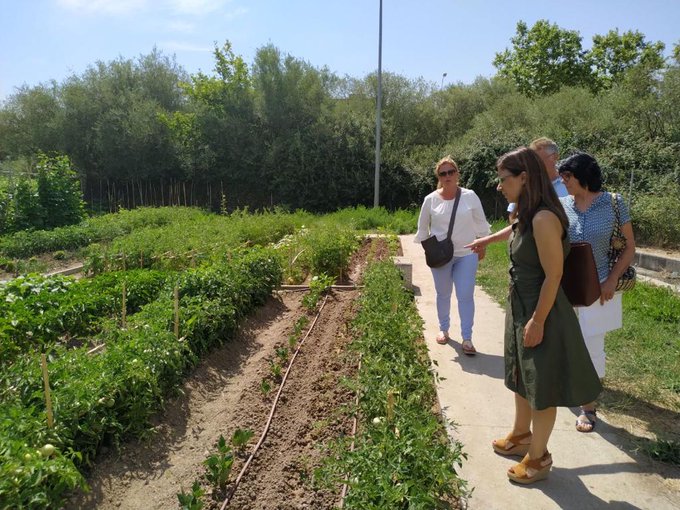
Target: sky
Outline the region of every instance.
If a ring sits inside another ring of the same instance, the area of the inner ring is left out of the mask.
[[[212,73],[214,45],[230,41],[234,52],[251,64],[258,48],[271,43],[283,53],[308,62],[315,67],[327,67],[337,74],[361,78],[378,68],[379,0],[0,0],[0,102],[24,85],[33,86],[55,80],[60,83],[71,75],[79,75],[98,61],[108,62],[118,58],[133,59],[150,53],[155,47],[167,56],[175,56],[177,63],[190,73]],[[667,57],[680,38],[680,0],[383,0],[382,69],[414,79],[421,78],[438,86],[473,82],[477,76],[492,77],[496,71],[492,64],[495,54],[509,46],[518,21],[524,21],[530,26],[540,19],[546,19],[562,28],[580,31],[585,49],[590,47],[593,35],[604,34],[612,29],[641,31],[649,41],[665,42]]]

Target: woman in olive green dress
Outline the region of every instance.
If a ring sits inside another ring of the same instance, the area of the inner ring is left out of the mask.
[[[521,462],[508,470],[508,477],[515,482],[527,484],[547,477],[553,461],[547,447],[554,424],[557,406],[578,406],[599,396],[601,385],[586,348],[576,316],[560,285],[564,260],[569,250],[568,220],[538,155],[533,150],[523,147],[501,156],[497,162],[498,188],[510,202],[515,202],[513,233],[509,241],[510,267],[510,291],[506,316],[505,343],[505,385],[514,392],[515,418],[511,432],[504,438],[493,441],[493,448],[499,454],[524,456]]]

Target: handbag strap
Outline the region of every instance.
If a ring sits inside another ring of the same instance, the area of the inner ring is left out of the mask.
[[[610,239],[610,248],[608,256],[609,260],[609,269],[611,270],[615,264],[623,250],[615,248],[614,243],[615,238],[618,239],[625,239],[621,231],[620,212],[619,207],[618,198],[616,193],[610,193],[612,206],[615,216],[615,220]]]
[[[621,229],[620,212],[617,194],[615,193],[611,193],[612,205],[615,215],[615,223],[612,235],[615,235],[621,237],[622,235]]]
[[[461,189],[459,185],[455,198],[455,203],[453,207],[450,221],[446,240],[450,240],[455,222],[455,219],[458,206],[460,202],[461,193]]]

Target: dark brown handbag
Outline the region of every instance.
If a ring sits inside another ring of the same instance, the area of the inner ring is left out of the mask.
[[[561,285],[568,299],[573,306],[589,306],[595,302],[600,296],[601,292],[597,270],[591,246],[588,242],[576,242],[571,244],[571,248],[569,253],[565,260]]]
[[[438,241],[434,235],[421,242],[425,252],[426,264],[432,268],[437,268],[445,265],[453,258],[454,250],[453,244],[451,238],[453,227],[455,223],[455,218],[457,209],[460,202],[461,190],[459,186],[455,197],[456,201],[453,207],[450,220],[447,236],[444,240]]]

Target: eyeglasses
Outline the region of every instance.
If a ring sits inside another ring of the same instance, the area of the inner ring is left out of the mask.
[[[496,179],[496,182],[502,184],[509,178],[512,178],[519,177],[519,174],[517,175],[510,173],[507,174],[502,176],[498,176]]]
[[[566,171],[562,171],[564,172],[560,172],[559,174],[563,181],[567,181],[570,180],[573,175],[572,172]]]
[[[442,171],[438,172],[438,175],[441,177],[453,175],[459,171],[455,169],[451,169],[447,171]]]

